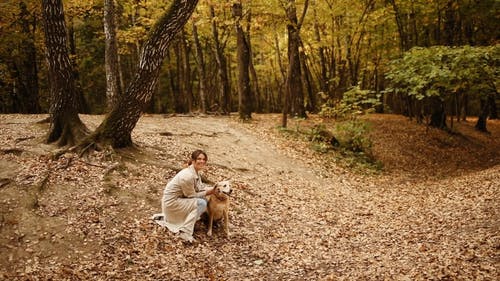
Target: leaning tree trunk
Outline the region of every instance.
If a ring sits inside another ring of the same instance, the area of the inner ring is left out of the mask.
[[[92,142],[103,145],[110,145],[114,148],[120,148],[132,145],[131,133],[139,119],[142,113],[143,109],[149,102],[155,90],[162,63],[166,55],[168,46],[174,38],[177,33],[182,29],[194,10],[197,4],[198,0],[174,0],[170,7],[158,21],[150,32],[149,37],[144,44],[139,61],[138,68],[132,80],[124,94],[118,98],[118,102],[96,130],[81,146],[84,147]]]
[[[251,119],[252,108],[253,106],[251,94],[249,73],[250,53],[250,49],[245,34],[241,25],[241,19],[243,14],[242,10],[243,10],[241,3],[233,3],[232,11],[235,22],[237,41],[237,50],[238,72],[238,85],[239,107],[239,118],[242,120],[246,120]]]
[[[63,146],[68,144],[71,145],[75,143],[85,136],[88,132],[87,128],[81,121],[78,115],[78,110],[77,93],[73,74],[72,65],[68,53],[66,30],[63,7],[61,0],[43,0],[42,3],[44,22],[46,48],[49,72],[51,97],[50,116],[50,125],[47,143],[58,141],[58,145]]]

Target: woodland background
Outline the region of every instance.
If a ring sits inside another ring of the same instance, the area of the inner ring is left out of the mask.
[[[201,1],[188,22],[172,41],[167,51],[152,98],[146,103],[144,111],[151,113],[186,113],[195,111],[227,113],[237,111],[248,104],[246,111],[263,113],[282,112],[285,107],[292,116],[306,117],[306,112],[327,112],[327,116],[337,116],[325,110],[337,106],[347,91],[373,98],[367,104],[373,107],[373,99],[381,101],[375,110],[418,117],[443,108],[447,115],[479,115],[487,108],[494,119],[497,115],[498,91],[498,75],[499,2],[494,0],[421,0],[307,1],[241,1],[241,15],[234,14],[232,1]],[[133,76],[140,57],[141,48],[154,24],[167,9],[171,1],[69,1],[63,1],[67,30],[67,45],[76,81],[79,112],[97,114],[107,112],[115,94],[125,91]],[[0,91],[1,113],[41,113],[49,111],[51,101],[43,31],[41,3],[37,1],[4,1],[1,5]],[[239,62],[237,48],[246,44],[248,97],[241,102],[238,88]],[[427,48],[428,52],[415,54],[404,64],[397,64],[397,59],[413,47]],[[461,49],[468,57],[464,59],[449,49],[428,49],[432,46],[446,46]],[[462,73],[445,63],[447,57],[455,58]],[[443,128],[443,120],[437,120],[434,125]],[[115,75],[106,80],[106,69]],[[448,68],[454,76],[441,72]],[[413,86],[401,85],[412,80]],[[397,73],[408,68],[408,74]]]
[[[0,2],[0,245],[0,280],[118,280],[123,279],[146,280],[429,280],[497,280],[499,275],[500,125],[498,120],[500,47],[499,2],[495,0],[390,0],[160,1],[81,1],[41,0]],[[234,190],[230,215],[232,237],[226,238],[217,230],[213,237],[205,236],[206,228],[201,222],[195,228],[196,243],[187,245],[149,219],[157,210],[164,185],[183,165],[190,150],[204,148],[211,158],[205,176],[212,182],[232,177]]]

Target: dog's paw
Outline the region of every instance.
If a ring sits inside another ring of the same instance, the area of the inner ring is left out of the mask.
[[[212,232],[210,229],[207,233],[208,236],[212,236]]]

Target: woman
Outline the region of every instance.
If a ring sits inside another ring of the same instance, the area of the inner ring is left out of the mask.
[[[208,158],[205,152],[201,150],[195,150],[191,155],[189,166],[176,174],[168,183],[164,191],[162,201],[162,209],[164,221],[164,225],[171,231],[175,233],[179,233],[179,237],[189,242],[194,242],[193,234],[195,223],[202,213],[206,211],[207,203],[205,196],[210,195],[214,193],[214,189],[206,190],[198,173],[205,168]]]

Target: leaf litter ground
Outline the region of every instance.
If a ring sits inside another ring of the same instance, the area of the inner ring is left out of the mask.
[[[366,120],[372,124],[373,155],[385,166],[381,173],[364,173],[351,169],[332,152],[323,154],[314,151],[307,142],[299,138],[288,137],[278,130],[280,115],[256,115],[251,123],[240,123],[233,117],[186,117],[147,115],[141,118],[133,133],[137,148],[119,151],[118,155],[99,151],[81,159],[69,152],[54,160],[50,154],[57,148],[42,143],[46,125],[35,124],[45,115],[0,115],[0,246],[2,254],[0,261],[0,279],[11,280],[122,280],[380,280],[459,279],[496,280],[499,274],[500,222],[498,205],[500,184],[500,122],[492,120],[488,124],[491,134],[482,134],[473,130],[473,119],[455,125],[456,134],[449,134],[410,122],[403,117],[391,115],[370,115]],[[196,244],[188,245],[150,220],[150,216],[160,210],[160,198],[166,182],[181,168],[190,151],[198,148],[206,150],[209,156],[209,166],[204,176],[211,182],[231,178],[235,191],[232,197],[230,220],[231,238],[226,238],[221,227],[215,229],[214,236],[207,237],[204,223],[198,222],[195,231]],[[307,128],[322,121],[313,115],[309,120],[290,120],[289,128]],[[84,116],[83,121],[93,129],[101,122],[102,116]]]

